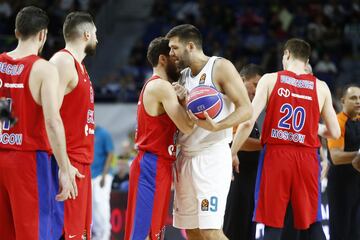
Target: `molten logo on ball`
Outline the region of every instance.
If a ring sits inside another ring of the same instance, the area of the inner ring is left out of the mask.
[[[212,119],[216,118],[222,110],[223,102],[221,95],[215,88],[209,86],[201,85],[196,87],[190,91],[187,101],[187,108],[193,112],[195,116],[201,119],[205,119],[204,112],[205,110]]]

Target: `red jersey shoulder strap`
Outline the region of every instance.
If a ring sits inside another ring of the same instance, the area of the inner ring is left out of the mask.
[[[160,76],[156,75],[153,75],[152,77],[147,80],[144,84],[140,94],[140,95],[142,99],[143,93],[144,91],[146,86],[149,82],[153,80],[160,79]]]
[[[0,58],[1,57],[5,59],[8,59],[15,62],[18,61],[27,61],[34,62],[39,59],[43,59],[43,58],[37,55],[33,54],[25,56],[20,58],[14,59],[9,55],[8,56],[8,52],[4,52],[0,54]]]
[[[69,54],[74,60],[75,65],[77,72],[82,74],[86,73],[86,70],[83,64],[82,64],[78,62],[74,56],[69,50],[65,49],[62,49],[58,52],[65,52]],[[81,69],[80,65],[81,64],[81,66],[83,66]]]

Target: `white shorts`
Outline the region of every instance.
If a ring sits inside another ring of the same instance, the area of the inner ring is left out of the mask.
[[[228,192],[230,187],[232,172],[232,160],[230,148],[227,143],[221,143],[213,146],[209,149],[204,150],[194,155],[180,152],[176,162],[175,185],[174,214],[173,223],[174,227],[185,229],[220,229],[222,228]]]

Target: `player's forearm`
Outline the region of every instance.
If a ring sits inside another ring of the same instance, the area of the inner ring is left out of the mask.
[[[231,153],[234,155],[236,155],[244,143],[248,138],[251,132],[253,125],[255,124],[250,121],[248,121],[239,125],[235,134],[233,140],[231,148]]]
[[[255,138],[250,137],[246,139],[244,143],[240,148],[241,151],[259,151],[263,148],[262,147],[260,139],[257,139]]]
[[[245,105],[243,106],[237,107],[234,112],[232,112],[229,116],[217,123],[217,131],[224,129],[230,128],[238,125],[251,119],[253,110],[251,105]]]
[[[175,124],[180,131],[185,134],[190,134],[192,131],[194,127],[194,121],[192,121],[192,120],[186,112],[187,110],[186,108],[180,105],[179,105],[177,110],[176,111],[178,114],[178,119],[180,120],[174,120]]]
[[[318,129],[318,135],[324,138],[331,138],[331,134],[330,133],[324,124],[319,124]]]
[[[50,144],[57,162],[60,169],[64,170],[68,169],[69,165],[69,160],[67,156],[66,147],[65,133],[62,121],[60,117],[56,117],[52,118],[49,118],[45,120],[47,133]]]
[[[186,132],[182,132],[185,134],[189,134],[193,131],[195,123],[194,122],[189,116],[187,112],[185,111],[189,111],[188,110],[186,106],[182,106],[182,107],[185,112],[184,118],[185,122],[184,120],[185,125],[184,130]]]
[[[111,164],[113,157],[113,153],[109,153],[107,157],[103,171],[103,174],[101,175],[105,176],[109,172]]]
[[[335,165],[349,164],[357,157],[358,153],[357,151],[349,152],[347,152],[339,150],[330,150],[330,153],[332,161]]]

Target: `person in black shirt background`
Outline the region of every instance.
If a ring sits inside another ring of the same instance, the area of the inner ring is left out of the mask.
[[[328,186],[327,191],[329,204],[330,222],[330,234],[331,240],[335,240],[360,239],[360,230],[359,226],[360,220],[360,173],[352,167],[357,168],[357,159],[359,155],[360,139],[360,89],[358,85],[353,84],[345,87],[343,91],[341,102],[342,102],[342,111],[337,115],[341,131],[341,137],[338,139],[328,139],[328,147],[331,159],[331,164],[328,175]],[[352,165],[353,161],[356,163]]]

